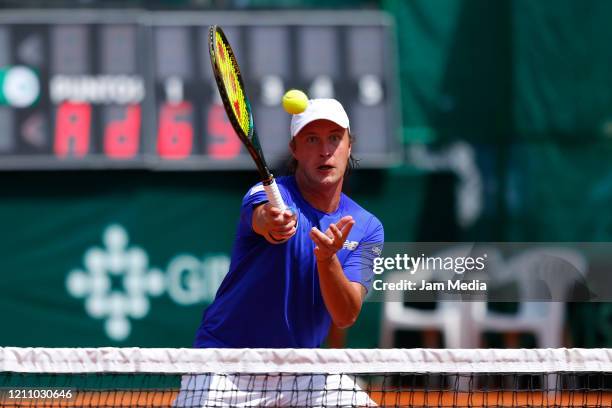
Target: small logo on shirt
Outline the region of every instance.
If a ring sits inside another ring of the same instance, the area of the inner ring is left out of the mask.
[[[359,243],[356,241],[348,241],[348,240],[344,242],[343,247],[345,249],[352,251],[356,249]]]
[[[380,256],[382,252],[382,251],[381,247],[377,246],[374,246],[372,249],[372,251],[375,255]]]

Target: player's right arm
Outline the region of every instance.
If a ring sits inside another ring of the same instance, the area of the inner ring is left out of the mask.
[[[253,231],[262,236],[272,244],[277,244],[284,243],[296,233],[296,217],[288,210],[282,211],[268,203],[266,203],[256,207],[253,211],[252,222],[252,227]]]

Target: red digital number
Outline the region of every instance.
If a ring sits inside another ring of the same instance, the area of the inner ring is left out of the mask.
[[[210,156],[217,159],[230,159],[238,156],[241,149],[241,143],[232,126],[221,104],[214,104],[210,106],[208,114],[208,127],[207,132],[209,136],[207,151]]]
[[[141,109],[140,105],[129,105],[125,110],[125,119],[113,121],[106,126],[104,134],[104,151],[107,156],[111,158],[122,159],[127,159],[132,158],[138,154],[140,139],[141,113]]]
[[[162,106],[160,112],[160,118],[157,143],[157,151],[162,158],[169,159],[182,159],[187,157],[191,154],[193,147],[193,127],[191,121],[193,109],[189,102],[183,102],[176,104],[167,103]]]
[[[56,123],[54,145],[54,152],[56,156],[61,157],[73,156],[76,157],[83,157],[88,153],[90,140],[91,110],[91,105],[87,103],[81,103],[63,102],[58,107],[56,117]]]

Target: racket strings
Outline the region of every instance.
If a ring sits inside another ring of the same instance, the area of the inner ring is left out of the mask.
[[[245,135],[249,135],[251,127],[251,122],[245,96],[238,77],[238,71],[234,61],[231,57],[231,52],[228,45],[223,40],[221,35],[218,31],[215,36],[216,40],[215,48],[217,55],[216,61],[220,69],[222,79],[224,88],[230,102],[234,115]]]

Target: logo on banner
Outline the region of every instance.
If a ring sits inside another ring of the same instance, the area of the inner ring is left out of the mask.
[[[150,299],[166,294],[177,304],[188,305],[212,300],[229,267],[229,258],[225,255],[209,256],[202,261],[192,255],[182,254],[174,257],[170,262],[166,271],[150,266],[148,254],[143,248],[129,244],[128,232],[120,225],[115,224],[106,228],[103,234],[104,248],[96,247],[88,249],[84,255],[84,268],[72,270],[68,275],[66,282],[67,290],[74,298],[85,299],[85,310],[90,317],[97,319],[104,319],[104,330],[109,338],[116,341],[126,340],[131,331],[131,319],[143,319],[151,309]]]

